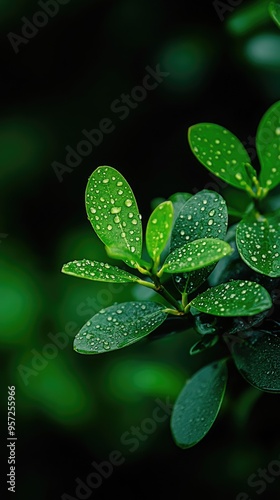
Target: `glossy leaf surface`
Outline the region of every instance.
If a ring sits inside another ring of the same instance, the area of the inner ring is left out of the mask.
[[[227,129],[219,125],[210,123],[200,123],[190,127],[188,136],[190,145],[193,152],[197,159],[209,170],[218,177],[222,179],[231,185],[240,189],[246,190],[251,187],[251,180],[245,167],[246,163],[250,164],[251,160],[245,148],[239,139]]]
[[[112,266],[106,263],[87,260],[86,259],[79,261],[73,261],[68,263],[63,266],[62,271],[63,273],[77,277],[88,279],[95,281],[109,282],[118,283],[133,282],[137,282],[139,278],[115,266]]]
[[[164,272],[169,273],[173,273],[188,272],[206,267],[217,262],[222,258],[232,253],[232,249],[229,244],[222,240],[210,238],[203,238],[205,239],[196,240],[184,246],[173,251],[166,259],[163,266]]]
[[[277,186],[280,182],[280,100],[271,106],[265,113],[260,121],[257,131],[256,142],[257,152],[261,166],[260,179],[260,184],[267,191]]]
[[[88,217],[97,235],[104,244],[109,247],[117,247],[128,250],[141,259],[142,247],[142,226],[141,219],[135,197],[131,188],[123,176],[114,168],[107,166],[101,166],[96,169],[89,178],[86,190],[86,209]],[[131,265],[130,261],[126,262]]]
[[[167,201],[158,205],[152,213],[148,221],[146,231],[146,245],[148,253],[154,261],[158,259],[165,248],[169,238],[171,232],[174,212],[174,209],[171,201]]]
[[[82,354],[98,354],[123,348],[132,344],[140,340],[156,329],[160,325],[165,321],[167,315],[163,310],[163,306],[155,302],[142,302],[128,302],[116,304],[100,311],[91,318],[82,328],[74,339],[74,350]]]
[[[184,204],[179,213],[173,228],[171,238],[171,252],[195,240],[206,238],[215,238],[223,240],[226,236],[228,221],[228,216],[226,203],[222,196],[213,191],[203,190],[193,196]],[[174,282],[181,293],[185,292],[190,293],[197,289],[207,278],[215,266],[215,264],[206,268],[188,273],[181,273],[174,276]]]
[[[252,385],[265,392],[280,392],[280,335],[261,332],[252,331],[250,336],[248,331],[247,333],[248,339],[239,342],[238,339],[233,345],[232,350],[234,362],[242,376]]]
[[[249,281],[235,280],[210,288],[192,300],[191,305],[199,311],[217,316],[249,316],[257,314],[272,307],[272,301],[270,295],[266,289],[257,283]]]
[[[223,400],[227,381],[227,366],[225,361],[222,360],[206,366],[199,370],[186,384],[175,403],[171,419],[171,428],[173,436],[177,445],[183,448],[188,448],[193,446],[203,439],[209,431],[217,417]]]
[[[252,269],[260,273],[270,277],[280,277],[280,217],[276,214],[262,216],[256,213],[251,213],[238,224],[236,234],[236,241],[238,250],[243,261]]]

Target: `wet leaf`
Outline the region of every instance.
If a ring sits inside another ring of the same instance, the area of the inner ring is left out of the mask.
[[[74,339],[74,350],[82,354],[98,354],[123,348],[132,344],[140,340],[156,329],[160,325],[165,321],[167,315],[163,310],[163,306],[155,302],[140,302],[128,302],[116,304],[100,311],[91,318],[82,328]]]
[[[95,281],[109,282],[118,283],[133,282],[137,282],[139,278],[117,267],[102,262],[92,261],[84,259],[79,261],[73,261],[68,263],[63,266],[62,271],[63,273],[77,277],[88,279]]]
[[[250,164],[251,162],[249,155],[239,139],[227,129],[219,125],[210,123],[200,123],[190,127],[188,135],[189,143],[192,150],[197,159],[209,170],[218,177],[225,181],[229,184],[243,190],[248,190],[251,186],[251,181],[249,176],[245,167],[246,163]]]
[[[217,316],[251,316],[271,308],[272,306],[272,301],[270,295],[266,289],[257,283],[250,281],[237,280],[221,284],[215,287],[210,288],[191,301],[191,306],[201,312]]]
[[[155,261],[159,258],[165,247],[169,239],[172,227],[174,211],[174,209],[171,201],[165,201],[157,206],[154,210],[149,218],[147,225],[146,234],[146,243],[147,251],[151,258]]]
[[[259,159],[261,165],[260,180],[260,184],[265,190],[265,192],[274,188],[280,183],[280,101],[278,101],[267,110],[260,121],[257,132],[256,139],[256,146]]]
[[[247,216],[238,224],[236,234],[236,242],[239,253],[244,262],[252,269],[260,273],[270,277],[280,277],[280,215],[272,215],[262,216],[256,213],[252,213]]]
[[[126,180],[118,171],[111,167],[107,166],[101,166],[96,169],[90,177],[86,189],[86,209],[88,217],[97,235],[104,244],[109,247],[115,247],[128,250],[140,258],[142,253],[142,227],[141,218],[133,192]],[[133,261],[127,261],[127,264],[133,266]]]
[[[172,231],[170,248],[171,252],[195,240],[206,238],[215,238],[223,240],[226,236],[228,221],[227,209],[225,200],[220,195],[215,192],[203,190],[193,196],[185,203],[180,211],[175,223]],[[214,268],[215,264],[206,268],[188,273],[179,274],[174,277],[175,284],[181,293],[185,292],[190,293],[197,289],[207,278]]]
[[[171,430],[176,444],[182,448],[188,448],[193,446],[203,439],[209,431],[217,417],[223,400],[227,381],[227,367],[225,359],[208,365],[201,369],[188,381],[176,400],[171,418]]]
[[[229,244],[222,240],[210,238],[205,238],[203,239],[196,240],[186,245],[175,250],[170,254],[168,256],[165,261],[162,269],[167,273],[175,273],[188,272],[206,267],[217,262],[223,257],[232,253],[232,249]]]
[[[253,331],[247,333],[247,340],[238,339],[232,345],[232,355],[237,368],[246,381],[255,387],[266,392],[280,392],[280,335]]]

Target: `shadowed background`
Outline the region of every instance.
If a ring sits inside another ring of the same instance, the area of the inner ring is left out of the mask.
[[[176,448],[171,436],[168,418],[155,423],[153,413],[159,403],[174,402],[186,379],[209,360],[215,359],[215,351],[191,357],[188,349],[197,338],[195,333],[179,334],[155,341],[145,340],[121,351],[99,356],[81,356],[72,350],[73,336],[93,314],[116,301],[136,300],[139,291],[131,285],[110,287],[65,276],[60,271],[65,262],[81,258],[106,259],[106,254],[87,220],[84,205],[84,193],[88,177],[98,165],[109,165],[118,169],[126,178],[134,191],[145,225],[155,198],[166,198],[178,191],[194,192],[216,182],[193,157],[187,142],[187,127],[200,121],[219,123],[236,134],[254,156],[254,138],[258,122],[265,111],[280,96],[280,32],[267,14],[267,2],[213,2],[125,0],[74,0],[52,3],[48,14],[40,15],[46,2],[0,0],[1,50],[0,180],[2,209],[0,215],[0,307],[2,380],[1,413],[6,416],[7,385],[16,385],[16,481],[17,499],[106,498],[116,493],[126,499],[158,498],[169,490],[176,499],[205,496],[243,500],[239,493],[246,492],[249,498],[256,498],[258,485],[247,485],[248,477],[280,456],[279,436],[274,436],[279,420],[278,396],[261,395],[245,383],[232,367],[225,400],[217,422],[203,441],[189,451]],[[108,461],[114,449],[123,460],[92,494],[85,490],[76,495],[77,477],[84,481],[95,468],[90,464]],[[95,129],[95,144],[90,153],[77,154],[86,132]],[[276,498],[280,480],[275,476],[269,485],[266,480],[262,498]],[[159,75],[154,89],[142,92],[144,79],[151,69]],[[3,430],[2,474],[7,481],[6,425],[4,417]],[[218,185],[219,192],[239,203],[234,190],[224,190]],[[99,129],[105,118],[110,122],[105,134]],[[141,436],[130,440],[135,427],[140,427]],[[70,150],[72,165],[65,160]],[[43,26],[32,28],[33,21]]]

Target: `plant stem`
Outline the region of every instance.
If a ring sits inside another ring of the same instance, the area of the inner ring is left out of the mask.
[[[187,304],[184,308],[184,313],[188,313],[191,307],[191,302]]]
[[[154,276],[156,274],[160,263],[160,257],[158,257],[153,261],[153,265],[152,267],[151,272]]]
[[[139,279],[137,281],[138,285],[139,284],[146,287],[153,289],[155,291],[157,291],[155,284],[151,282]]]
[[[184,313],[180,311],[177,310],[179,309],[173,309],[167,308],[163,310],[163,312],[176,316],[182,316]]]
[[[136,262],[135,265],[135,267],[140,273],[145,275],[151,277],[151,272],[147,269],[146,269],[139,265],[140,264]]]
[[[152,278],[154,282],[155,286],[155,290],[166,299],[169,303],[175,307],[177,311],[182,312],[183,312],[183,310],[182,306],[166,289],[160,282],[159,278],[155,275],[153,275]]]
[[[183,292],[182,297],[182,306],[185,311],[186,306],[187,308],[188,302],[188,296],[186,292]]]
[[[247,185],[246,187],[246,191],[247,191],[251,198],[255,199],[256,194],[255,193],[250,186]]]

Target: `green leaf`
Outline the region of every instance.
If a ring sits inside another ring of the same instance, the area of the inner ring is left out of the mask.
[[[182,448],[188,448],[193,446],[203,439],[209,431],[217,417],[224,397],[227,380],[227,367],[225,359],[209,364],[201,369],[188,381],[176,400],[171,418],[171,430],[176,444]]]
[[[151,258],[155,261],[159,259],[161,254],[165,248],[170,236],[173,221],[174,209],[171,201],[165,201],[157,206],[152,213],[149,219],[147,224],[146,235],[146,243],[147,251]]]
[[[202,239],[196,240],[184,246],[173,251],[166,259],[162,268],[163,271],[167,273],[175,273],[188,272],[206,267],[217,262],[226,255],[230,255],[233,250],[229,244],[222,240],[211,238],[206,238]]]
[[[142,227],[141,218],[133,192],[126,180],[118,171],[111,167],[107,166],[101,166],[96,169],[90,177],[86,189],[86,209],[88,217],[97,235],[104,244],[109,247],[115,247],[128,250],[137,256],[141,258],[142,250]],[[128,265],[134,266],[134,263],[127,261]]]
[[[250,281],[237,280],[221,284],[212,288],[210,288],[191,301],[191,306],[201,312],[217,316],[252,316],[268,309],[272,307],[272,301],[270,295],[266,289],[257,283]]]
[[[280,392],[280,335],[271,334],[264,332],[251,331],[245,333],[250,336],[245,340],[238,339],[232,345],[232,355],[237,368],[246,381],[255,387],[266,392]]]
[[[273,19],[276,25],[280,28],[280,5],[279,1],[271,1],[268,7],[271,18]]]
[[[138,282],[139,278],[117,267],[102,262],[92,261],[84,259],[84,260],[70,262],[64,265],[62,269],[62,272],[73,276],[92,280],[97,281],[118,283],[133,282]]]
[[[256,147],[261,167],[260,178],[260,183],[266,192],[277,186],[280,182],[280,100],[271,106],[265,113],[260,121],[257,131],[256,138]]]
[[[227,231],[228,219],[227,209],[225,200],[220,195],[215,192],[203,190],[193,196],[185,203],[180,211],[173,228],[171,238],[171,252],[182,247],[187,243],[190,243],[195,240],[205,238],[211,238],[224,239]],[[174,277],[175,284],[181,293],[185,292],[190,293],[198,288],[207,278],[215,266],[215,264],[206,268],[188,273],[179,274]]]
[[[241,257],[248,266],[259,273],[272,277],[280,277],[280,215],[272,215],[262,216],[256,213],[251,213],[240,222],[237,227],[236,238],[237,247]]]
[[[82,354],[98,354],[123,348],[132,344],[140,340],[154,330],[165,321],[167,315],[163,310],[163,306],[155,302],[142,302],[128,302],[116,304],[100,311],[91,318],[82,328],[74,339],[74,350]]]
[[[250,191],[251,185],[251,180],[245,167],[246,163],[250,164],[251,160],[245,148],[238,138],[228,130],[222,126],[210,123],[200,123],[190,127],[188,134],[189,143],[192,150],[197,159],[209,170],[218,177],[225,181],[229,184],[240,189]]]

